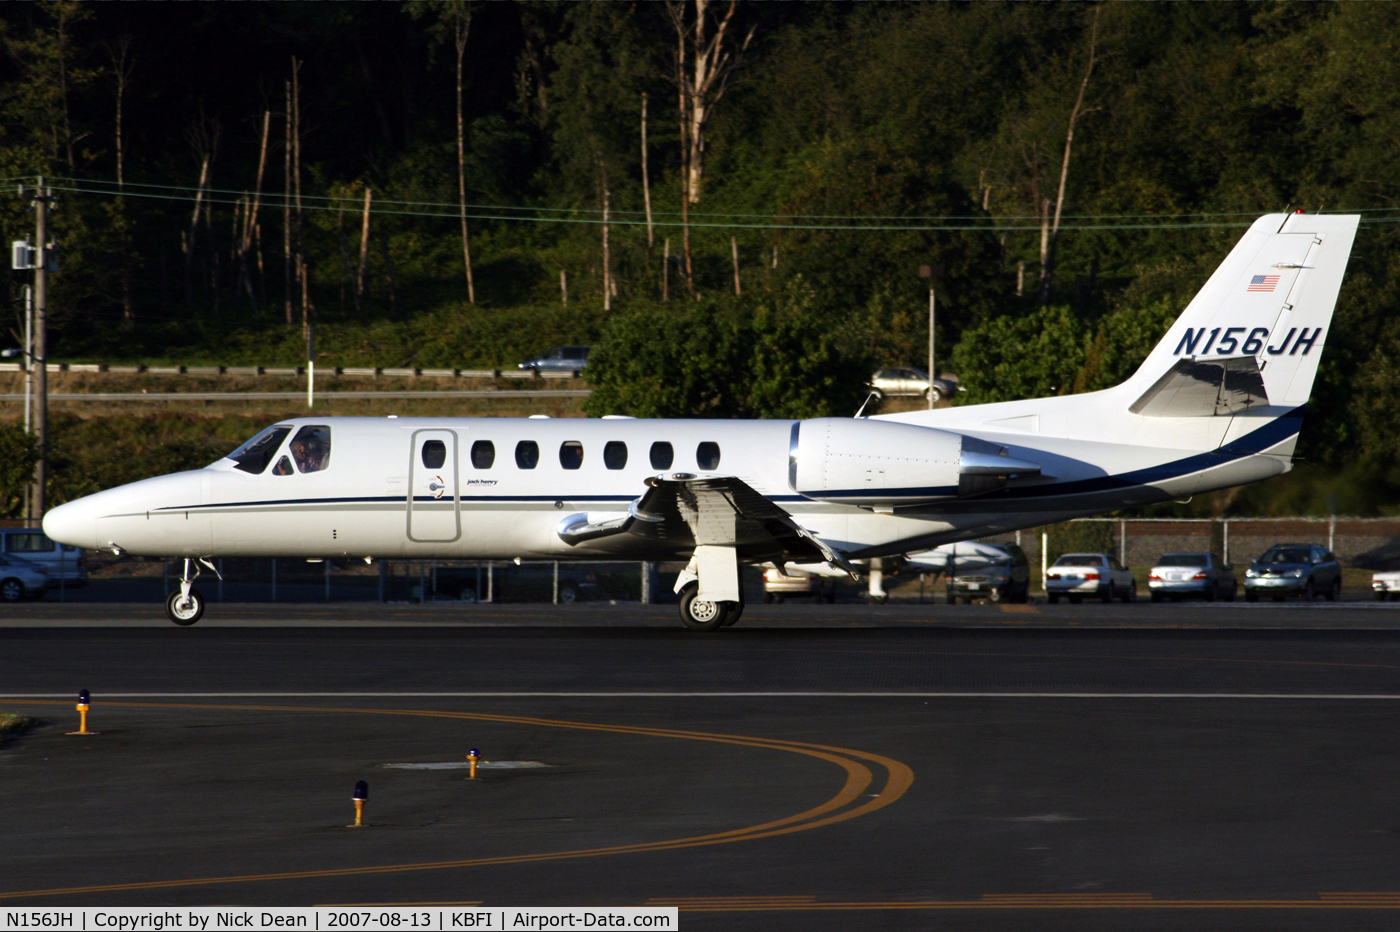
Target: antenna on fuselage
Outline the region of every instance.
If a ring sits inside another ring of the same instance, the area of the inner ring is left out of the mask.
[[[872,400],[876,400],[880,397],[879,393],[871,391],[854,416],[856,418],[862,418],[866,409],[870,404]]]

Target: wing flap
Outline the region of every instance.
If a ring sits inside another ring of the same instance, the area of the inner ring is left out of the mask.
[[[791,515],[738,477],[678,478],[652,477],[647,480],[648,491],[629,504],[626,516],[590,522],[587,514],[568,515],[560,523],[558,537],[572,545],[622,534],[684,546],[732,546],[744,562],[824,562],[854,574],[849,562],[797,523]]]

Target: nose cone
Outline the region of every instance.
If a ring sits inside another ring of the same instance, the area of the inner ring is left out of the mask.
[[[46,513],[42,521],[43,532],[51,539],[72,546],[95,550],[106,543],[97,541],[97,527],[98,509],[88,497],[53,508]]]

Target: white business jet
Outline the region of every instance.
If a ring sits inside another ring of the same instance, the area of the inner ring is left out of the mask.
[[[206,602],[192,582],[212,556],[352,558],[689,561],[677,582],[682,620],[691,629],[712,630],[736,622],[742,609],[741,564],[820,564],[853,572],[851,563],[1234,486],[1287,472],[1359,220],[1355,215],[1266,215],[1254,223],[1133,376],[1114,388],[1092,393],[850,419],[754,420],[295,418],[277,423],[207,468],[153,478],[98,493],[55,508],[44,517],[45,533],[64,544],[133,554],[184,558],[184,573],[166,608],[177,625],[197,622]]]

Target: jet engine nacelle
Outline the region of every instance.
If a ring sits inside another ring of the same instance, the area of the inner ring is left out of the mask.
[[[1039,465],[1009,457],[1005,447],[949,431],[867,419],[819,418],[794,424],[790,448],[789,483],[795,492],[820,501],[860,505],[909,505],[980,494],[1004,487],[1009,477],[1039,475]]]

